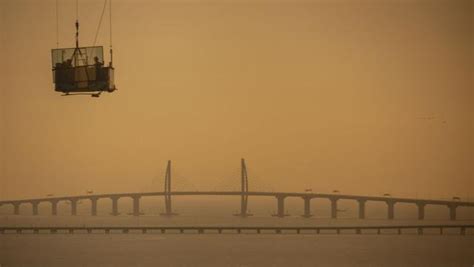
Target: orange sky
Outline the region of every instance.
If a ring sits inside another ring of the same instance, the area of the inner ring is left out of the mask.
[[[2,120],[0,124],[2,168],[0,199],[40,196],[47,194],[79,194],[90,188],[98,192],[161,190],[160,182],[167,159],[173,160],[176,176],[175,189],[238,189],[239,158],[247,158],[251,189],[289,191],[301,191],[309,187],[318,192],[328,192],[334,189],[347,193],[380,195],[388,191],[394,195],[431,197],[470,196],[474,201],[474,125],[474,2],[414,0],[360,1],[283,1],[269,0],[247,1],[150,1],[113,0],[113,37],[117,92],[99,97],[62,97],[53,91],[50,49],[56,48],[55,1],[19,0],[0,0],[1,90],[0,100]],[[103,1],[80,0],[81,45],[92,45]],[[60,47],[72,47],[74,43],[75,0],[60,0]],[[97,43],[109,47],[107,16]]]

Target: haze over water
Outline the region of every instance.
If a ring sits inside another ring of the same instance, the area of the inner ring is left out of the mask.
[[[155,176],[162,177],[167,159],[171,159],[177,172],[199,190],[214,188],[223,181],[230,187],[238,188],[239,160],[246,157],[255,190],[258,180],[261,189],[280,191],[301,191],[308,187],[319,192],[330,192],[335,189],[345,193],[429,197],[433,198],[472,197],[474,168],[470,161],[473,157],[473,30],[472,1],[415,0],[410,2],[395,0],[372,1],[328,0],[184,1],[113,0],[113,39],[116,92],[98,98],[82,97],[61,97],[53,89],[50,49],[56,48],[56,5],[54,0],[1,0],[1,118],[0,129],[2,144],[1,199],[25,198],[50,194],[79,194],[89,190],[100,192],[129,192],[161,188],[150,184]],[[103,5],[101,1],[81,0],[79,4],[80,45],[92,46]],[[59,47],[74,47],[75,1],[59,0]],[[108,62],[108,18],[106,13],[96,42],[103,48]]]
[[[62,97],[53,90],[50,49],[58,47],[74,47],[76,4],[74,0],[0,0],[0,200],[104,193],[162,191],[166,161],[173,160],[173,191],[240,190],[240,157],[247,160],[250,191],[271,191],[331,193],[335,189],[344,194],[403,197],[474,201],[474,9],[474,0],[360,0],[162,0],[113,0],[113,39],[116,92],[98,97]],[[449,232],[442,236],[429,231],[423,237],[411,232],[398,236],[392,233],[358,235],[325,233],[320,235],[192,234],[44,234],[0,235],[0,266],[446,266],[472,266],[474,262],[474,234],[462,236]],[[58,204],[58,216],[52,217],[49,203],[39,204],[39,216],[32,216],[31,205],[21,205],[19,216],[14,216],[11,205],[0,206],[0,226],[106,225],[356,225],[474,223],[474,209],[458,208],[458,221],[448,221],[450,211],[444,206],[426,206],[426,220],[418,222],[416,205],[396,204],[395,220],[386,220],[387,212],[385,203],[367,203],[367,220],[358,220],[357,202],[339,201],[339,220],[330,219],[330,206],[327,200],[311,201],[312,219],[303,219],[303,200],[287,198],[285,205],[290,217],[275,219],[276,202],[275,198],[250,198],[250,209],[254,216],[244,219],[232,216],[240,209],[238,197],[175,197],[172,207],[180,216],[168,218],[158,216],[164,209],[163,198],[151,197],[141,199],[142,217],[131,216],[131,199],[119,200],[120,217],[110,216],[111,200],[98,200],[98,217],[90,216],[90,201],[82,201],[78,207],[78,216],[70,216],[70,207],[63,201]],[[92,46],[103,5],[103,1],[79,0],[80,46]],[[107,11],[96,42],[107,52],[110,43]]]
[[[157,231],[146,234],[132,232],[128,234],[114,233],[107,235],[102,233],[90,234],[27,234],[19,235],[11,234],[0,236],[2,247],[0,258],[6,266],[152,266],[160,265],[165,266],[470,266],[474,259],[474,231],[469,230],[466,236],[460,236],[456,230],[446,231],[441,237],[435,228],[420,236],[414,231],[405,231],[402,236],[393,231],[386,231],[380,236],[374,231],[367,231],[362,235],[356,235],[352,232],[344,232],[337,236],[332,230],[318,235],[307,232],[299,235],[289,232],[280,235],[245,232],[241,234],[207,234],[201,235],[194,233],[180,234],[176,232],[162,235]],[[120,201],[120,215],[116,217],[110,216],[110,203],[103,201],[99,205],[98,216],[90,216],[90,204],[86,200],[78,206],[78,216],[69,216],[69,206],[63,205],[58,208],[59,216],[48,216],[51,208],[46,204],[40,206],[40,216],[13,216],[5,214],[10,210],[3,209],[0,225],[33,226],[234,226],[240,225],[249,226],[381,225],[400,224],[449,224],[470,223],[474,221],[474,210],[460,210],[457,222],[447,221],[448,212],[446,207],[427,209],[426,220],[416,221],[416,208],[408,206],[397,207],[395,220],[386,220],[386,205],[373,205],[367,208],[367,220],[358,220],[356,206],[341,202],[338,219],[330,219],[329,202],[314,201],[312,211],[315,216],[308,219],[301,217],[303,204],[300,199],[287,201],[287,211],[291,216],[283,218],[270,217],[275,209],[275,201],[272,197],[267,200],[250,199],[250,208],[254,216],[246,218],[231,216],[238,211],[238,197],[225,199],[189,197],[174,199],[175,209],[181,215],[169,218],[157,215],[164,210],[162,198],[144,198],[141,210],[145,215],[137,217],[129,215],[132,209],[130,200]],[[24,214],[32,214],[29,206],[20,210]]]

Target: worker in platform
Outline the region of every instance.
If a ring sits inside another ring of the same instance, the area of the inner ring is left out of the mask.
[[[103,62],[100,62],[98,57],[96,55],[94,58],[94,64],[96,72],[96,79],[97,81],[101,81],[103,80],[103,76],[102,71]]]

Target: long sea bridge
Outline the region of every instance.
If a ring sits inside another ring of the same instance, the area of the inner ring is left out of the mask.
[[[59,233],[67,233],[71,234],[78,233],[92,234],[131,233],[159,233],[163,234],[168,233],[178,233],[182,234],[187,233],[208,234],[212,233],[223,234],[323,234],[404,234],[410,234],[417,233],[418,235],[438,233],[440,235],[446,234],[473,235],[474,224],[468,224],[455,225],[445,224],[440,224],[438,225],[395,225],[373,226],[49,226],[45,227],[31,226],[0,226],[0,234],[14,234],[31,233],[35,234],[48,233],[54,234]]]
[[[345,200],[355,201],[358,205],[358,216],[361,220],[366,218],[366,202],[381,202],[386,204],[387,210],[387,219],[392,220],[395,216],[396,205],[400,203],[412,204],[416,206],[418,211],[418,219],[422,221],[425,217],[425,206],[430,205],[446,206],[450,220],[456,220],[458,207],[474,207],[474,202],[462,201],[456,199],[450,200],[425,199],[413,198],[404,198],[388,196],[378,196],[356,195],[333,193],[329,194],[308,192],[277,192],[249,191],[248,186],[248,178],[245,162],[242,158],[241,167],[241,191],[171,191],[171,163],[169,160],[165,176],[165,187],[164,191],[154,192],[139,192],[96,194],[92,194],[69,196],[37,198],[0,201],[0,206],[7,205],[13,205],[13,215],[20,215],[20,205],[31,205],[33,215],[39,215],[38,207],[40,203],[47,202],[51,204],[51,215],[58,215],[58,203],[62,201],[69,202],[71,215],[77,215],[77,205],[80,200],[89,200],[91,204],[90,209],[90,213],[93,217],[97,215],[97,204],[99,200],[106,199],[112,199],[111,214],[115,216],[119,215],[118,208],[119,199],[124,198],[132,199],[133,205],[132,215],[136,216],[140,216],[140,199],[147,197],[163,196],[165,203],[165,212],[161,215],[170,216],[176,215],[172,209],[172,197],[185,196],[233,196],[241,198],[240,212],[237,216],[246,217],[251,215],[248,211],[248,197],[264,197],[276,199],[276,203],[277,211],[275,216],[280,217],[288,216],[285,212],[285,200],[289,198],[300,198],[304,207],[302,216],[308,218],[312,216],[311,211],[311,200],[316,199],[325,199],[329,200],[331,208],[331,218],[337,218],[338,214],[338,201]]]

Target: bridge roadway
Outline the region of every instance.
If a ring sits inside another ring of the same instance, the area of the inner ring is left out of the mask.
[[[365,206],[367,201],[383,202],[387,204],[387,219],[394,219],[395,213],[395,204],[400,203],[407,203],[416,205],[418,209],[418,219],[423,220],[425,216],[425,205],[441,205],[446,206],[449,210],[450,220],[456,220],[456,211],[458,207],[474,207],[474,202],[470,202],[454,200],[419,199],[413,198],[403,198],[388,196],[371,196],[340,194],[307,193],[285,192],[257,192],[225,191],[178,191],[174,192],[146,192],[124,193],[92,194],[72,196],[52,197],[0,201],[0,206],[5,205],[13,205],[15,215],[19,215],[19,207],[23,204],[31,204],[33,215],[38,215],[38,205],[42,202],[47,202],[51,203],[52,211],[52,215],[57,215],[57,203],[61,201],[69,201],[71,205],[71,215],[77,215],[77,201],[86,199],[91,201],[91,215],[97,215],[97,201],[100,199],[112,199],[112,215],[118,215],[118,199],[123,198],[131,198],[133,201],[133,215],[140,216],[140,198],[154,196],[238,196],[273,197],[277,199],[277,212],[274,216],[281,217],[285,217],[284,200],[290,197],[302,198],[304,202],[304,212],[303,217],[311,217],[310,208],[311,199],[315,199],[320,198],[329,200],[331,204],[331,218],[337,218],[337,202],[340,200],[352,200],[358,202],[359,216],[360,219],[365,219]],[[246,209],[242,208],[240,216],[249,216]],[[164,215],[173,215],[171,213]]]
[[[474,229],[474,224],[469,224],[455,225],[445,224],[443,225],[394,225],[372,226],[275,226],[271,227],[261,226],[84,226],[80,227],[66,226],[38,227],[10,227],[0,226],[0,234],[45,233],[67,233],[71,234],[76,233],[101,233],[110,234],[111,231],[121,233],[140,232],[144,234],[158,231],[162,233],[196,233],[201,234],[208,233],[235,233],[240,234],[244,232],[256,234],[267,233],[273,233],[280,234],[284,233],[295,234],[319,234],[323,231],[330,234],[353,233],[357,234],[372,233],[375,229],[377,234],[390,233],[394,230],[399,234],[407,233],[407,230],[415,230],[420,236],[428,229],[438,229],[441,236],[446,229],[456,229],[449,234],[454,234],[466,235],[467,229]],[[467,233],[470,235],[474,233]]]

